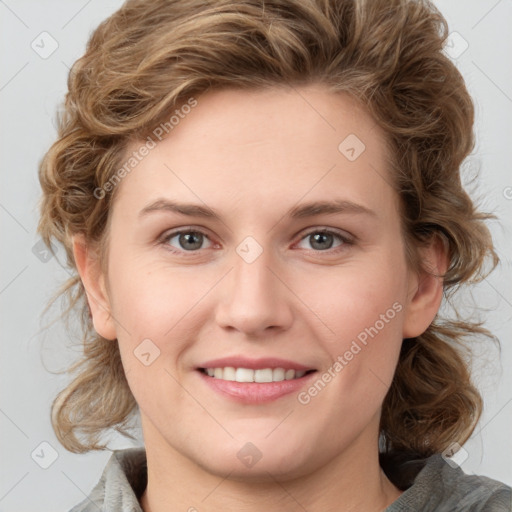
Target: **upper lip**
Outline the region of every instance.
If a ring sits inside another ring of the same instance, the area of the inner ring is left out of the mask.
[[[282,368],[286,370],[290,369],[299,370],[313,370],[314,368],[303,365],[294,361],[271,357],[252,359],[242,356],[231,356],[207,361],[199,365],[198,368],[221,368],[228,367],[254,369],[275,368]]]

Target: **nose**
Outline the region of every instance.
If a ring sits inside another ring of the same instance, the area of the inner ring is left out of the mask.
[[[233,268],[222,282],[221,295],[216,311],[216,324],[224,329],[238,331],[252,337],[255,337],[288,329],[293,321],[291,298],[292,294],[286,284],[286,279],[268,251],[264,250],[257,259],[251,262],[247,262],[235,252],[233,256]]]

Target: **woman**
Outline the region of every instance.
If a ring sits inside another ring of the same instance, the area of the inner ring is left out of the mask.
[[[439,12],[427,1],[198,1],[131,0],[98,27],[72,71],[58,139],[41,163],[42,202],[40,232],[48,245],[53,238],[64,245],[75,276],[67,285],[71,311],[82,308],[84,342],[82,359],[72,368],[77,376],[53,403],[53,425],[61,443],[74,453],[106,448],[99,436],[109,427],[128,433],[129,422],[139,413],[145,448],[115,451],[96,489],[72,511],[97,510],[211,510],[510,511],[511,488],[488,478],[465,475],[450,457],[471,436],[483,407],[462,353],[465,340],[487,332],[477,324],[438,316],[441,301],[458,285],[472,282],[497,261],[483,212],[478,212],[460,184],[459,166],[473,147],[473,105],[458,71],[442,50],[448,27]]]

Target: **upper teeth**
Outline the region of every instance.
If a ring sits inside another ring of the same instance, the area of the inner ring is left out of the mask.
[[[244,382],[256,382],[260,383],[271,382],[276,382],[285,380],[289,380],[302,377],[307,372],[300,370],[296,370],[290,369],[286,370],[282,368],[267,368],[254,370],[245,368],[223,367],[225,368],[206,368],[205,370],[208,376],[229,381]]]

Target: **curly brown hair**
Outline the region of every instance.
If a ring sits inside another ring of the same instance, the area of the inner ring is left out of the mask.
[[[106,448],[98,442],[101,433],[112,427],[129,436],[128,421],[138,407],[126,381],[117,344],[104,339],[94,331],[84,289],[77,272],[72,249],[72,235],[79,234],[100,248],[102,265],[105,269],[109,214],[116,190],[97,200],[94,192],[110,181],[122,163],[128,144],[145,138],[183,101],[211,90],[226,88],[251,89],[321,83],[334,93],[344,92],[359,100],[383,130],[391,152],[394,183],[399,195],[403,233],[410,268],[423,269],[418,249],[438,237],[446,246],[450,265],[444,276],[445,299],[462,285],[482,280],[489,261],[491,270],[498,261],[485,220],[492,216],[478,211],[460,181],[460,166],[474,147],[474,108],[460,72],[442,50],[448,31],[446,20],[430,1],[422,0],[216,0],[210,3],[199,0],[129,0],[94,31],[84,54],[71,69],[63,114],[59,119],[58,138],[41,161],[39,173],[43,193],[39,231],[49,248],[53,239],[64,246],[73,276],[56,295],[67,298],[66,315],[80,311],[83,331],[83,355],[68,371],[77,374],[52,404],[52,423],[59,441],[73,453]],[[395,376],[383,405],[381,420],[382,451],[390,457],[424,457],[444,450],[453,440],[462,445],[473,431],[482,411],[482,399],[470,380],[470,366],[464,355],[469,341],[477,335],[491,335],[478,323],[438,315],[423,335],[404,340]]]

